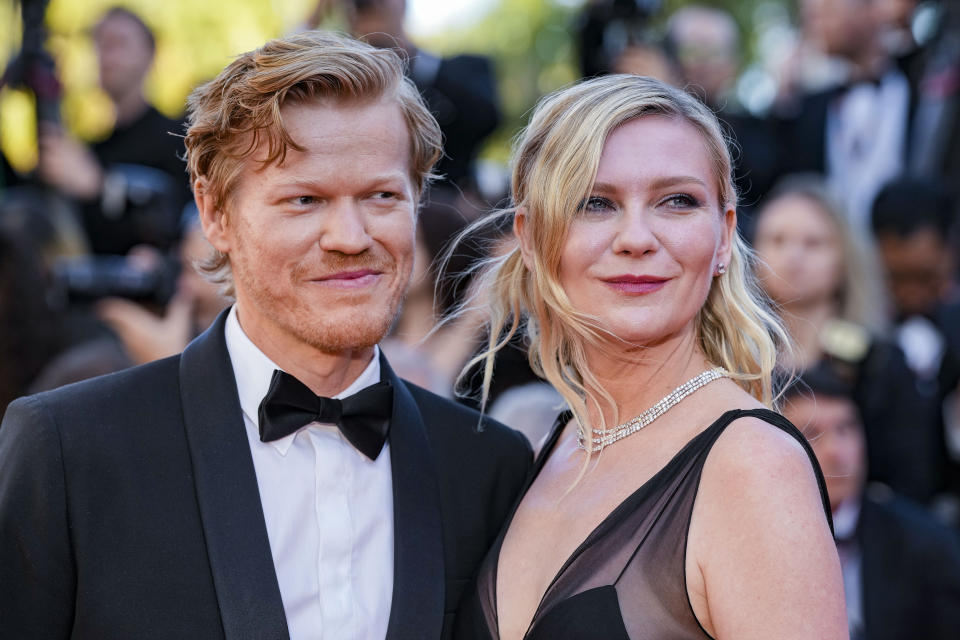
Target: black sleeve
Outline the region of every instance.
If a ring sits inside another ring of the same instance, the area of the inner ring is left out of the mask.
[[[921,503],[927,503],[940,485],[942,472],[940,467],[942,440],[939,424],[939,404],[935,398],[921,395],[914,375],[907,365],[901,350],[891,343],[876,342],[862,366],[861,376],[854,394],[863,416],[867,439],[868,479],[885,483],[899,493]]]
[[[10,404],[0,427],[0,638],[66,638],[70,636],[74,611],[76,578],[71,548],[61,445],[57,427],[36,398],[24,398]]]
[[[931,640],[953,640],[960,635],[960,540],[953,530],[944,530],[941,544],[930,545],[926,548],[932,553],[925,566],[929,569],[929,618],[931,626]]]

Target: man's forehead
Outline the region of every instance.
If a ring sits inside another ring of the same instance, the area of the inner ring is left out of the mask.
[[[354,156],[366,156],[373,164],[379,159],[397,156],[399,171],[410,171],[412,144],[406,121],[398,104],[385,101],[357,102],[325,99],[293,102],[281,107],[281,118],[286,134],[295,146],[285,143],[279,131],[263,130],[256,133],[249,132],[240,137],[236,146],[243,154],[259,170],[269,166],[290,167],[314,155],[347,154]],[[275,156],[281,144],[285,152]],[[377,107],[374,114],[369,107]]]

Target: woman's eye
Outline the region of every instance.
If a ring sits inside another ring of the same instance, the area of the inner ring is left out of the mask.
[[[391,199],[396,197],[396,193],[387,191],[382,191],[374,194],[374,198],[382,200],[385,199]]]
[[[700,206],[700,201],[688,194],[675,194],[669,196],[663,200],[663,203],[673,208],[695,208]]]
[[[607,198],[596,196],[591,196],[584,200],[579,209],[585,212],[591,212],[595,213],[602,212],[606,212],[614,209],[614,204]]]

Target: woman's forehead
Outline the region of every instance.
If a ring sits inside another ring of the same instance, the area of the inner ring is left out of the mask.
[[[616,127],[606,139],[600,158],[595,183],[645,182],[650,184],[671,183],[702,183],[704,187],[718,192],[715,161],[701,131],[684,118],[660,115],[649,115],[630,120]]]

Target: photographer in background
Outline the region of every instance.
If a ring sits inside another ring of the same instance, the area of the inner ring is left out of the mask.
[[[208,255],[210,247],[202,232],[195,208],[191,207],[193,213],[186,226],[178,253],[180,268],[173,296],[160,314],[154,313],[145,306],[124,298],[105,298],[96,305],[98,315],[113,331],[122,342],[125,352],[136,365],[179,353],[195,337],[209,326],[228,302],[219,292],[219,286],[200,275],[193,265]]]
[[[955,391],[960,383],[960,286],[956,278],[958,246],[955,196],[943,181],[927,177],[905,176],[892,181],[883,187],[872,207],[872,226],[891,299],[895,338],[918,382],[918,390],[943,411],[937,415],[937,429],[939,494],[934,504],[940,515],[949,522],[960,525],[960,423],[954,415],[958,396]]]
[[[178,353],[195,337],[210,325],[228,301],[220,293],[218,285],[208,281],[196,271],[194,264],[206,257],[210,245],[202,234],[195,208],[191,205],[186,215],[181,243],[174,253],[179,272],[174,282],[172,295],[166,305],[157,301],[113,296],[102,297],[93,302],[92,312],[111,331],[78,343],[62,352],[45,367],[30,387],[30,392],[37,392],[144,363]],[[126,259],[131,262],[151,258],[134,254]]]
[[[58,317],[52,312],[46,294],[48,285],[40,251],[26,230],[12,228],[0,222],[0,415],[4,412],[8,403],[27,392],[31,381],[60,348]]]
[[[145,244],[161,249],[169,248],[176,239],[180,212],[191,197],[182,156],[182,123],[166,118],[148,103],[144,95],[144,83],[154,58],[155,42],[153,34],[140,17],[125,8],[108,9],[92,31],[98,59],[100,84],[113,103],[116,119],[115,128],[109,137],[89,148],[69,137],[56,124],[44,123],[41,127],[39,176],[44,183],[78,202],[93,254],[125,254],[136,245]]]

